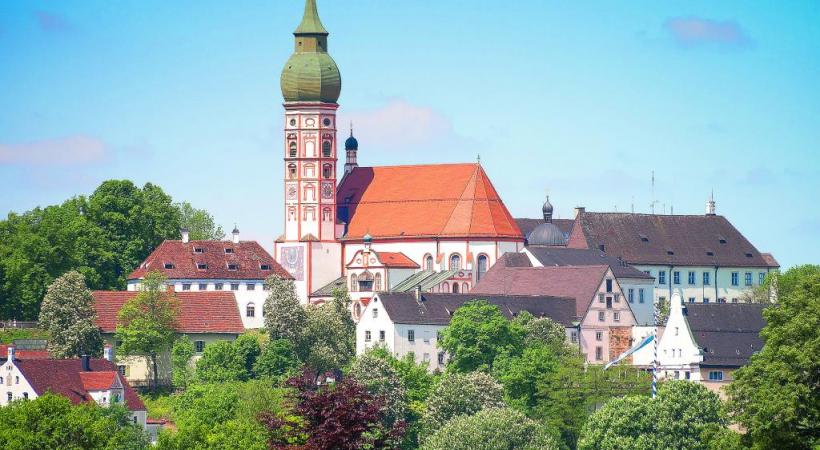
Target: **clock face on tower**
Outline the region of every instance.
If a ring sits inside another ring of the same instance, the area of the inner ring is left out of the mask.
[[[331,183],[323,183],[322,188],[322,198],[325,199],[331,199],[333,196],[333,187]]]

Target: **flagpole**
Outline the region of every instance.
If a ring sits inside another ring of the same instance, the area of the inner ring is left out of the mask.
[[[652,376],[651,395],[652,399],[656,399],[657,390],[658,368],[658,329],[659,313],[658,302],[656,299],[653,303],[653,316],[654,320],[653,339],[653,346],[654,350],[652,368]]]

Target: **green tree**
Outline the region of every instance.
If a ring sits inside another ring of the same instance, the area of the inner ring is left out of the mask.
[[[197,379],[205,382],[217,382],[242,381],[248,379],[248,374],[245,368],[245,362],[234,344],[228,341],[220,341],[207,345],[202,356],[196,363],[196,375]]]
[[[476,370],[492,370],[494,359],[499,355],[505,353],[512,353],[518,351],[522,342],[523,332],[522,328],[510,323],[501,313],[499,308],[483,300],[477,300],[466,303],[455,311],[449,325],[442,331],[439,346],[450,354],[449,368],[463,372],[468,372]]]
[[[355,358],[347,375],[361,385],[374,397],[381,397],[384,402],[382,409],[382,413],[385,418],[385,424],[389,427],[396,422],[405,420],[407,405],[406,392],[404,384],[396,369],[386,360],[375,355],[370,350]]]
[[[278,339],[267,343],[262,350],[260,355],[256,360],[253,369],[254,373],[259,377],[265,377],[275,379],[285,379],[297,374],[300,363],[293,346],[291,342],[285,339]]]
[[[495,360],[494,375],[504,387],[508,404],[528,413],[532,412],[543,399],[539,394],[539,384],[544,380],[554,376],[561,366],[562,362],[554,348],[545,344],[529,346],[519,355],[502,355]]]
[[[233,342],[233,345],[237,354],[243,362],[246,378],[254,378],[255,376],[254,367],[257,359],[261,353],[260,340],[264,337],[255,331],[249,331],[237,337],[237,339]]]
[[[175,339],[179,304],[174,294],[167,291],[164,284],[166,278],[158,272],[151,272],[146,275],[142,283],[141,290],[136,296],[124,304],[118,315],[118,321],[116,329],[116,339],[121,342],[119,352],[126,356],[142,356],[150,363],[153,376],[153,388],[157,387],[159,383],[157,361],[158,355],[170,349]]]
[[[820,357],[820,290],[820,265],[806,265],[793,268],[775,278],[777,285],[778,305],[763,310],[767,325],[760,333],[765,342],[761,351],[751,357],[749,364],[733,373],[735,379],[727,389],[734,418],[747,429],[755,448],[766,449],[784,448],[809,449],[820,447]]]
[[[525,333],[524,339],[525,339],[524,345],[532,345],[545,344],[557,350],[564,350],[568,345],[566,333],[566,328],[562,325],[546,317],[536,318],[527,311],[522,311],[512,320],[513,324],[522,328]]]
[[[6,449],[32,450],[49,449],[90,449],[111,450],[116,449],[133,450],[150,448],[147,437],[139,426],[133,424],[126,409],[117,405],[105,408],[92,404],[73,405],[67,398],[49,393],[32,400],[16,401],[0,409],[0,444]]]
[[[61,358],[81,357],[82,354],[97,356],[101,355],[103,343],[99,328],[96,324],[96,314],[93,307],[94,301],[90,291],[86,287],[83,275],[75,271],[70,271],[55,280],[49,287],[44,299],[40,312],[39,321],[40,327],[49,332],[48,349],[53,358]]]
[[[305,332],[308,322],[307,311],[300,303],[295,291],[295,286],[293,280],[283,278],[277,275],[272,275],[265,281],[270,293],[263,306],[265,326],[270,335],[270,340],[286,339],[293,344],[300,359],[305,360],[310,348],[305,344]]]
[[[308,346],[303,353],[307,353],[304,363],[319,373],[343,367],[355,356],[355,324],[352,319],[349,308],[350,300],[345,290],[334,290],[332,302],[308,307],[308,322],[305,336],[303,340]]]
[[[426,450],[557,450],[562,448],[556,432],[548,429],[517,411],[505,408],[491,408],[482,410],[473,415],[464,415],[453,418],[428,439],[421,448]]]
[[[579,450],[593,450],[675,448],[697,450],[708,450],[711,444],[703,439],[707,430],[713,433],[717,430],[725,427],[728,422],[717,394],[710,391],[701,384],[684,381],[670,381],[660,385],[657,398],[653,400],[645,396],[632,396],[612,399],[601,409],[592,414],[583,428],[578,444]]]
[[[487,374],[480,372],[470,372],[465,374],[449,372],[444,375],[429,397],[426,410],[422,420],[423,428],[429,436],[454,417],[461,415],[471,415],[483,409],[490,408],[500,408],[506,406],[503,400],[503,387]]]
[[[197,209],[187,202],[175,203],[175,207],[179,210],[181,226],[187,228],[189,232],[189,238],[192,240],[221,240],[226,236],[221,226],[215,224],[213,217],[206,211],[202,209]]]
[[[193,378],[193,373],[191,365],[191,360],[195,353],[195,349],[193,343],[187,335],[182,335],[175,340],[171,350],[172,382],[174,387],[184,389],[189,385]]]

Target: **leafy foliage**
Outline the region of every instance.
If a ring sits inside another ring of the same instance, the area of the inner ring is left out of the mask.
[[[196,378],[201,381],[214,383],[215,382],[242,381],[249,379],[248,373],[245,367],[245,362],[234,343],[229,341],[217,341],[206,346],[203,355],[196,363]]]
[[[492,408],[482,410],[473,415],[464,415],[453,418],[434,434],[427,439],[421,448],[425,450],[555,450],[562,448],[557,437],[557,432],[551,431],[517,411],[505,408]]]
[[[239,336],[233,343],[236,352],[242,361],[244,366],[244,370],[248,378],[253,378],[255,375],[254,370],[254,366],[258,357],[260,356],[261,352],[260,340],[262,340],[263,336],[254,331],[248,331]]]
[[[277,379],[284,377],[289,377],[298,373],[299,361],[292,344],[289,340],[283,339],[279,339],[268,342],[264,347],[260,355],[256,360],[253,369],[256,376]]]
[[[446,373],[429,397],[426,410],[422,420],[424,431],[429,435],[436,431],[452,418],[461,415],[472,415],[483,409],[492,408],[500,408],[506,406],[503,400],[503,388],[490,376],[481,372],[471,372],[466,374],[454,373]]]
[[[129,412],[119,405],[103,408],[94,404],[72,405],[68,398],[47,393],[33,400],[16,401],[0,409],[0,442],[3,448],[25,450],[56,449],[100,449],[111,450],[118,449],[129,450],[146,449],[151,446],[140,427],[131,423],[129,419]]]
[[[164,285],[165,277],[156,271],[146,275],[142,284],[142,290],[133,298],[124,304],[119,313],[116,331],[116,337],[121,343],[118,350],[123,355],[144,356],[151,364],[153,375],[153,382],[155,389],[158,383],[157,355],[170,349],[174,341],[179,305],[174,294],[166,291]]]
[[[187,202],[175,203],[180,215],[180,226],[188,229],[189,233],[189,239],[194,240],[221,240],[226,236],[221,226],[216,225],[212,216],[206,211],[202,209],[197,209]]]
[[[806,265],[793,268],[772,280],[776,284],[778,296],[778,306],[767,308],[764,312],[767,324],[760,334],[766,341],[761,351],[752,356],[749,364],[733,373],[735,380],[727,389],[730,399],[730,406],[735,415],[736,420],[746,428],[755,448],[767,449],[780,448],[809,449],[820,447],[820,360],[817,356],[820,352],[820,266]]]
[[[372,396],[383,398],[383,407],[382,412],[388,425],[404,419],[406,413],[407,403],[405,387],[397,371],[388,361],[369,352],[365,352],[355,359],[347,375],[364,387]]]
[[[308,320],[305,308],[301,305],[297,296],[293,280],[286,279],[274,274],[265,281],[270,293],[263,306],[265,326],[269,333],[271,340],[285,339],[292,343],[297,350],[297,354],[301,360],[305,360],[309,350],[304,341],[304,335]]]
[[[300,377],[289,379],[289,385],[296,389],[295,411],[300,418],[288,417],[273,413],[264,413],[259,417],[270,433],[269,449],[316,450],[331,449],[342,450],[368,448],[384,448],[389,443],[399,441],[403,432],[403,422],[395,423],[392,428],[385,427],[382,413],[383,399],[369,394],[366,389],[349,377],[336,384],[317,386],[313,373],[307,371]]]
[[[182,335],[176,339],[172,347],[171,352],[172,382],[175,387],[184,389],[190,384],[194,376],[191,365],[191,360],[195,353],[195,349],[193,343],[187,335]]]
[[[727,421],[718,396],[702,385],[686,381],[670,381],[661,385],[656,400],[643,396],[631,396],[613,399],[592,415],[584,426],[578,444],[580,450],[636,449],[671,448],[684,448],[694,450],[708,450],[711,444],[703,439],[707,430],[713,433],[718,429],[725,428]]]
[[[448,369],[466,372],[477,370],[491,370],[496,357],[502,354],[516,352],[520,345],[524,331],[521,327],[509,322],[501,313],[498,307],[483,300],[477,300],[466,303],[455,311],[449,325],[442,331],[439,346],[450,354]]]
[[[78,357],[84,354],[88,355],[97,356],[101,355],[103,342],[99,329],[95,323],[96,315],[93,306],[94,301],[90,291],[86,287],[83,275],[75,271],[70,271],[55,280],[49,287],[42,304],[39,320],[40,326],[49,332],[48,349],[53,358],[65,358]]]

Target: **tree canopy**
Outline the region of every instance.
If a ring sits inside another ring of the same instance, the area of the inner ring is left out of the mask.
[[[44,298],[39,318],[39,326],[49,332],[48,349],[53,358],[66,358],[79,357],[83,355],[99,356],[102,352],[103,343],[99,328],[96,323],[96,316],[93,305],[94,301],[90,291],[86,287],[83,275],[75,271],[70,271],[58,278],[50,285]]]
[[[221,240],[225,238],[225,233],[221,226],[215,224],[213,217],[206,211],[202,209],[197,209],[187,202],[176,203],[175,206],[179,211],[180,215],[180,225],[189,230],[189,239],[194,240]]]
[[[498,408],[506,406],[503,400],[503,387],[490,376],[481,372],[472,372],[464,374],[451,372],[444,375],[429,397],[426,410],[422,421],[425,432],[429,435],[441,428],[446,422],[456,416],[474,414],[483,409],[490,408]]]
[[[562,448],[560,441],[557,437],[557,433],[530,419],[520,412],[506,408],[491,408],[482,410],[473,415],[464,415],[453,418],[426,440],[421,448],[425,450],[557,450]]]

